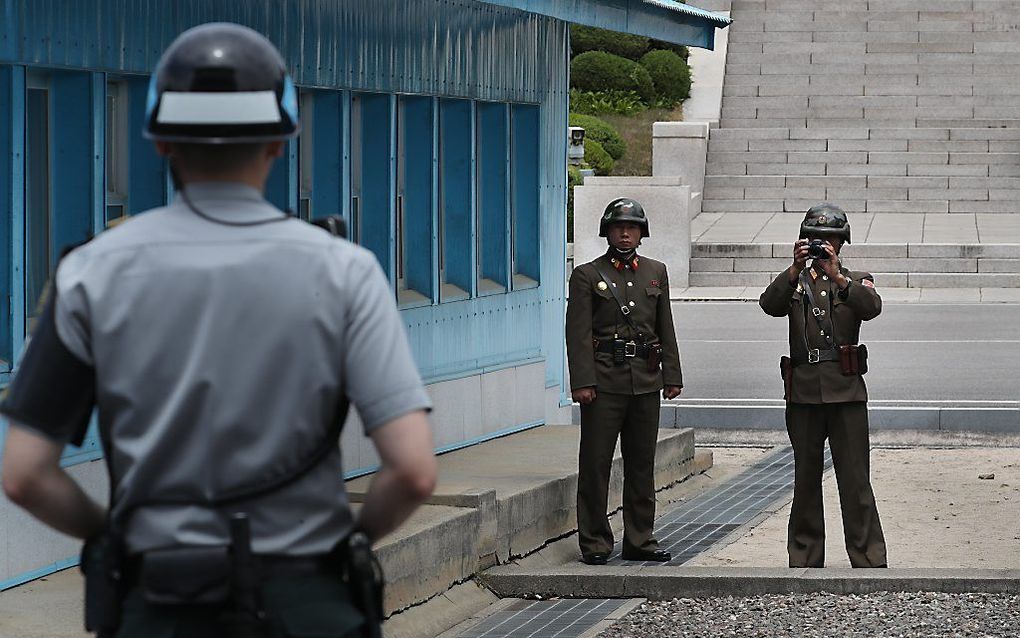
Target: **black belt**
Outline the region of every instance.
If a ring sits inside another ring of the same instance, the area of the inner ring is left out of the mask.
[[[840,361],[840,351],[836,348],[823,350],[819,349],[809,349],[807,357],[793,356],[790,358],[794,367],[806,364],[815,364],[823,362],[836,362]]]
[[[636,358],[647,359],[650,355],[652,351],[652,344],[640,343],[630,340],[610,340],[600,341],[596,341],[596,351],[609,354],[614,354],[615,349],[614,345],[615,341],[622,341],[624,349],[625,356],[629,358]]]
[[[255,555],[259,580],[265,581],[277,579],[285,579],[298,578],[321,575],[339,575],[343,567],[341,558],[334,553],[305,556],[296,556],[273,554],[263,554]],[[142,555],[135,555],[127,559],[125,569],[125,581],[131,584],[136,584],[140,580],[142,565]]]

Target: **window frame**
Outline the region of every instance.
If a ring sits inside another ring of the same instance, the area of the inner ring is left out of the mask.
[[[130,150],[128,141],[131,105],[127,81],[110,75],[106,80],[104,148],[104,219],[107,223],[113,220],[130,214]],[[111,216],[111,208],[120,208],[120,214]],[[115,106],[111,117],[111,97],[114,101]],[[115,107],[119,101],[119,108]]]
[[[510,200],[510,257],[512,290],[532,289],[540,286],[542,261],[540,216],[541,196],[540,190],[541,178],[540,155],[538,151],[541,137],[541,113],[538,105],[521,103],[510,104]]]

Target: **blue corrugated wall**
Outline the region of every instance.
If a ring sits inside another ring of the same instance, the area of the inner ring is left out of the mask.
[[[91,91],[102,86],[103,74],[149,74],[163,49],[178,33],[195,24],[216,20],[240,22],[264,33],[279,46],[299,86],[390,94],[404,93],[539,105],[539,146],[538,200],[540,287],[455,302],[435,303],[404,311],[415,354],[427,380],[447,379],[546,357],[548,387],[562,381],[562,323],[567,82],[567,29],[563,22],[513,9],[466,0],[347,1],[325,0],[98,0],[86,3],[67,0],[0,0],[3,28],[0,32],[0,61],[16,75],[21,67],[94,71],[94,75],[77,74],[65,80],[83,100],[96,100]],[[80,167],[59,178],[75,183],[73,206],[102,206],[102,138],[93,144],[101,121],[101,107],[93,121],[82,121],[80,108],[66,123],[68,143],[97,146],[99,168]],[[149,154],[138,177],[147,181],[148,189],[132,189],[132,198],[150,197],[163,176]],[[295,166],[282,165],[279,185],[274,182],[273,200],[295,200]],[[332,193],[341,193],[341,208],[349,214],[345,176],[337,176]],[[0,219],[10,219],[14,198],[8,191],[3,200]],[[65,226],[69,241],[92,229]],[[343,130],[337,140],[347,153],[348,131]],[[23,336],[7,337],[16,353]],[[5,250],[16,250],[17,237],[5,241]],[[144,146],[132,130],[131,148]],[[132,94],[139,94],[139,82],[129,79]],[[386,243],[386,238],[376,233],[365,239]],[[340,110],[349,109],[349,92],[344,95]],[[474,246],[456,246],[453,250],[471,251]],[[531,262],[522,272],[536,270]],[[18,331],[7,320],[8,331]],[[5,179],[16,177],[7,169]]]

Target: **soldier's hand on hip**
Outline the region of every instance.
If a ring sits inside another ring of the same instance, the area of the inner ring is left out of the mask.
[[[668,401],[677,397],[681,394],[682,390],[681,386],[672,385],[668,385],[663,387],[663,398]]]
[[[596,392],[595,387],[587,387],[574,390],[571,391],[572,400],[581,404],[586,405],[592,403],[596,398]]]

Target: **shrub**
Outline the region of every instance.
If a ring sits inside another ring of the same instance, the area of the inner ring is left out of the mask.
[[[567,214],[567,229],[568,241],[573,241],[573,192],[574,186],[583,184],[583,177],[578,167],[574,165],[568,165],[567,169],[568,181]]]
[[[649,52],[642,57],[640,63],[648,72],[653,81],[656,94],[656,101],[661,105],[668,108],[674,107],[690,96],[691,80],[691,72],[689,67],[683,59],[672,51],[659,50]]]
[[[590,51],[576,56],[571,63],[571,86],[580,90],[595,91],[607,90],[626,91],[634,91],[646,104],[655,99],[655,88],[651,77],[646,69],[639,64],[625,58],[601,51]]]
[[[624,115],[632,115],[646,110],[647,106],[635,92],[631,91],[624,92],[620,91],[583,91],[576,89],[570,89],[570,111],[590,115],[598,115],[606,113],[612,113]]]
[[[615,160],[623,156],[626,151],[626,143],[615,129],[605,121],[593,116],[571,113],[569,117],[569,125],[585,128],[585,147],[591,140],[599,143],[600,147]]]
[[[687,47],[683,45],[674,44],[666,41],[651,39],[649,46],[649,50],[665,50],[674,52],[685,61],[688,61],[689,57],[689,51]]]
[[[570,34],[570,40],[572,57],[590,51],[603,51],[636,61],[643,55],[650,50],[651,46],[649,38],[591,27],[576,25],[571,25]]]
[[[608,175],[616,164],[614,160],[598,141],[592,140],[586,140],[585,144],[584,161],[595,170],[597,175]]]

